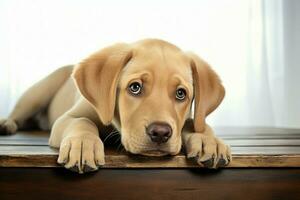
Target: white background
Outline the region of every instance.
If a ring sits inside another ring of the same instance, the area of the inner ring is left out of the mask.
[[[226,0],[222,1],[210,0],[153,0],[149,1],[127,0],[110,0],[104,1],[94,0],[63,0],[57,1],[25,0],[0,0],[0,116],[5,117],[13,107],[17,99],[26,88],[53,70],[64,65],[77,62],[89,54],[101,48],[116,42],[131,42],[148,37],[164,39],[175,44],[184,50],[193,51],[209,62],[221,77],[227,91],[225,99],[221,106],[208,118],[211,124],[217,126],[261,126],[284,127],[300,127],[300,101],[299,82],[300,43],[299,39],[300,31],[300,2],[295,0],[286,1],[280,0],[261,1],[257,0]]]

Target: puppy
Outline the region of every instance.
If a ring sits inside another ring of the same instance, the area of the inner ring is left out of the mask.
[[[226,166],[231,160],[230,148],[220,139],[215,136],[211,127],[205,123],[206,116],[216,109],[223,99],[225,92],[220,80],[216,74],[207,63],[194,54],[184,52],[172,44],[158,39],[146,39],[131,44],[119,43],[105,48],[93,54],[75,66],[67,66],[59,69],[31,87],[20,99],[8,118],[0,121],[0,133],[5,134],[10,134],[26,127],[29,121],[36,121],[39,128],[52,130],[49,141],[50,146],[59,148],[58,163],[62,164],[67,168],[81,173],[96,170],[105,163],[104,146],[98,134],[105,134],[108,125],[112,124],[121,133],[121,142],[126,150],[131,153],[153,156],[175,155],[179,153],[183,144],[188,158],[194,157],[199,164],[211,168]],[[194,99],[194,115],[191,119],[192,103]]]

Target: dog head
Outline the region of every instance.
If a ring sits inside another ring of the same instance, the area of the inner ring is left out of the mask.
[[[169,154],[174,155],[180,151],[181,147],[181,132],[185,122],[190,116],[193,98],[195,100],[194,117],[194,127],[196,132],[203,132],[205,127],[205,118],[210,113],[220,104],[224,96],[224,89],[218,77],[208,64],[192,53],[185,53],[175,46],[162,40],[148,39],[131,44],[119,43],[101,50],[81,62],[74,70],[73,75],[80,92],[93,106],[97,112],[101,121],[106,125],[112,123],[120,130],[122,143],[126,150],[132,153],[153,156],[160,156]]]

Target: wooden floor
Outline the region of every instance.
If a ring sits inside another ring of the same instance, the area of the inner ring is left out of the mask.
[[[0,171],[0,200],[25,199],[31,200],[35,199],[50,200],[102,200],[141,200],[203,200],[208,199],[215,200],[231,200],[235,199],[250,200],[265,200],[269,199],[278,200],[300,200],[300,169],[245,169],[230,169],[216,170],[192,169],[103,169],[95,173],[81,175],[70,172],[61,168],[2,168]]]
[[[231,145],[233,156],[233,160],[228,168],[245,167],[300,167],[300,129],[294,129],[257,128],[216,128],[217,135],[223,139],[227,144]],[[20,132],[11,136],[0,136],[0,167],[60,167],[56,162],[58,153],[57,149],[49,148],[48,143],[49,133],[38,131],[32,132]],[[200,167],[192,160],[186,159],[184,152],[176,156],[172,156],[151,158],[142,156],[132,155],[126,152],[121,148],[117,148],[118,144],[112,147],[108,145],[115,141],[107,140],[105,151],[106,157],[106,164],[103,168],[194,168]],[[111,140],[117,140],[115,137]]]
[[[118,200],[127,199],[160,200],[170,200],[237,199],[249,200],[264,199],[276,199],[280,200],[289,199],[300,200],[300,129],[246,128],[216,128],[217,135],[224,139],[226,143],[232,145],[233,161],[226,169],[210,170],[201,168],[192,160],[187,160],[183,154],[171,157],[154,158],[131,155],[117,148],[118,144],[110,146],[116,141],[111,140],[106,143],[106,164],[103,168],[96,172],[85,174],[78,174],[69,171],[56,164],[58,151],[49,147],[47,143],[49,132],[21,132],[12,136],[0,136],[0,200],[23,199],[61,200],[91,199]]]

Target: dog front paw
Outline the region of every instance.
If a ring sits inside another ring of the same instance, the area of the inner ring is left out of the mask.
[[[230,146],[226,145],[222,140],[216,137],[212,136],[207,136],[200,133],[193,133],[195,134],[191,135],[187,142],[185,147],[188,159],[189,158],[195,158],[198,164],[208,168],[215,168],[227,166],[232,159],[231,154]]]
[[[102,142],[98,136],[92,136],[85,136],[75,137],[73,136],[64,138],[60,146],[59,152],[59,156],[57,162],[62,165],[66,168],[79,173],[83,173],[97,170],[99,166],[105,165],[104,154],[104,146]]]
[[[9,135],[15,133],[16,133],[16,132],[18,128],[18,127],[15,121],[11,119],[0,119],[0,135]]]

